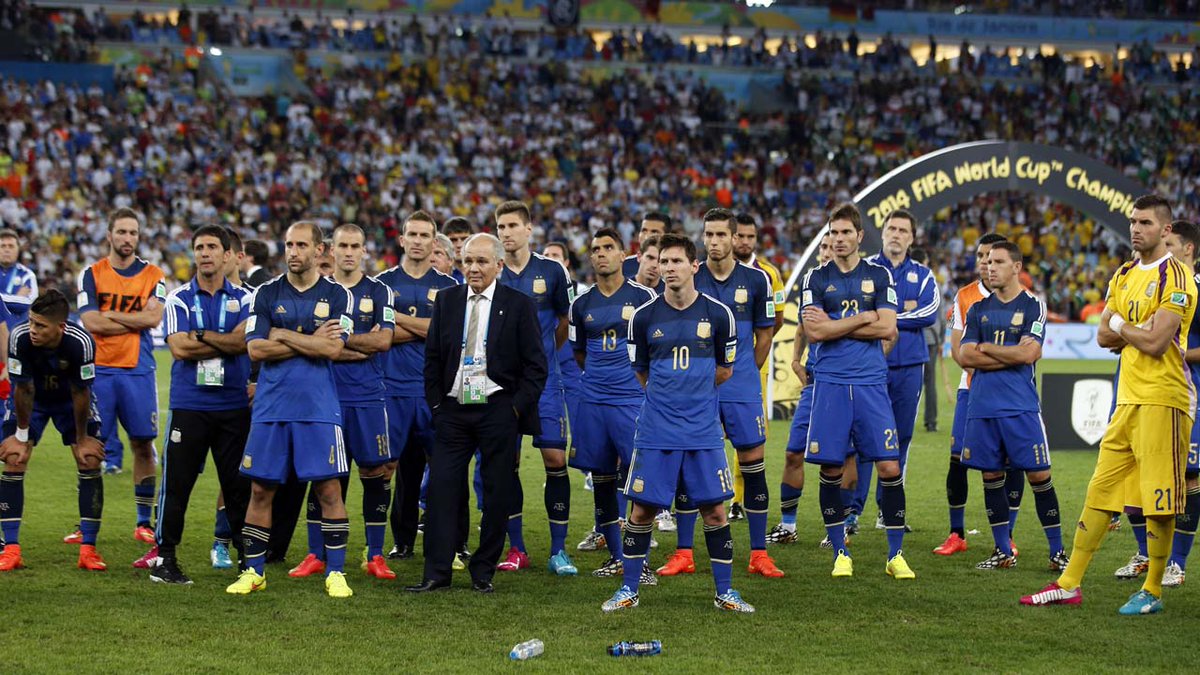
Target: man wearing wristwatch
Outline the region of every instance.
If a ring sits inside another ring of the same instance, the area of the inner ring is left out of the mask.
[[[192,243],[197,273],[195,279],[169,294],[166,305],[166,341],[175,360],[171,372],[170,411],[159,502],[159,521],[156,533],[159,560],[149,576],[153,582],[191,584],[177,563],[176,547],[180,545],[189,496],[211,450],[225,503],[225,513],[230,523],[235,549],[241,550],[240,535],[249,498],[249,481],[238,472],[249,429],[250,414],[246,388],[249,370],[244,337],[245,322],[248,317],[250,293],[226,280],[225,266],[232,254],[228,230],[215,226],[204,226],[194,232]]]

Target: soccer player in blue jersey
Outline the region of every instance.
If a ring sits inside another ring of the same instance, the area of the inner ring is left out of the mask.
[[[768,357],[775,324],[775,306],[769,278],[765,272],[739,262],[734,255],[735,215],[727,209],[713,208],[703,216],[703,236],[708,259],[700,264],[694,280],[697,291],[720,301],[732,311],[737,326],[738,360],[732,376],[719,387],[720,417],[726,436],[736,451],[746,490],[745,505],[749,527],[751,553],[748,572],[772,578],[785,576],[766,552],[766,541],[769,494],[765,471],[764,454],[766,425],[759,370]],[[694,572],[692,546],[696,510],[685,495],[676,506],[679,542],[677,550],[662,570],[666,575]]]
[[[578,571],[565,549],[570,507],[570,484],[566,463],[567,429],[563,385],[556,352],[567,339],[567,315],[572,297],[570,283],[565,268],[559,263],[532,252],[529,243],[532,232],[532,221],[528,206],[521,202],[509,201],[499,204],[495,211],[496,234],[504,246],[505,258],[500,283],[520,291],[531,297],[536,305],[543,347],[548,366],[548,377],[540,401],[541,435],[533,438],[533,445],[540,450],[546,471],[544,500],[550,524],[551,548],[548,568],[557,575],[575,575]],[[528,566],[529,562],[523,539],[521,507],[524,495],[517,475],[515,481],[514,513],[510,514],[508,531],[511,547],[506,558],[496,568],[501,571],[513,571]]]
[[[436,246],[437,226],[433,216],[423,211],[416,211],[406,218],[402,227],[403,258],[400,265],[381,273],[378,279],[392,290],[396,312],[396,328],[391,347],[387,352],[384,376],[388,414],[389,434],[393,455],[399,458],[399,472],[392,524],[396,559],[412,558],[418,527],[418,498],[428,456],[433,452],[433,434],[432,415],[425,398],[423,369],[425,357],[425,341],[435,299],[439,291],[458,284],[453,278],[432,268],[432,252]],[[460,550],[454,565],[465,564],[467,556]]]
[[[658,268],[659,236],[651,236],[642,240],[637,256],[638,264],[635,279],[638,283],[652,290],[657,294],[661,294],[666,289]]]
[[[755,610],[731,587],[734,546],[723,503],[732,496],[732,480],[724,449],[724,435],[720,424],[718,387],[732,375],[738,349],[736,320],[728,307],[695,289],[694,276],[699,268],[694,242],[682,236],[671,234],[660,237],[660,262],[667,288],[663,295],[637,309],[630,320],[627,341],[628,354],[646,395],[636,422],[633,454],[624,491],[632,503],[623,543],[623,585],[601,607],[606,613],[639,605],[639,585],[657,511],[668,506],[682,488],[701,511],[716,590],[714,605],[721,610],[750,613]]]
[[[384,395],[384,353],[391,347],[395,325],[392,292],[387,285],[363,274],[365,234],[356,224],[342,224],[333,232],[332,249],[335,266],[333,279],[351,293],[350,317],[355,325],[333,367],[341,411],[342,438],[350,457],[357,466],[363,490],[362,505],[366,544],[365,572],[380,579],[394,579],[396,575],[387,565],[382,551],[391,496],[388,487],[395,469],[396,457],[388,441],[389,434]],[[320,506],[314,486],[310,486],[307,503],[309,552],[303,561],[288,573],[295,578],[324,573],[326,555]]]
[[[441,231],[451,242],[454,248],[452,258],[454,265],[454,271],[450,274],[459,284],[464,283],[464,277],[462,269],[462,248],[466,241],[477,231],[465,217],[452,217],[444,222]]]
[[[1193,425],[1192,434],[1186,459],[1185,476],[1185,499],[1183,512],[1176,515],[1172,549],[1169,561],[1164,573],[1162,585],[1166,587],[1175,587],[1184,584],[1187,563],[1200,519],[1200,425]],[[1165,239],[1167,249],[1193,272],[1196,282],[1200,287],[1200,274],[1195,274],[1195,263],[1200,247],[1200,227],[1190,221],[1175,221]],[[1189,327],[1185,360],[1188,364],[1193,385],[1200,391],[1200,317],[1194,317]]]
[[[103,456],[103,445],[98,438],[100,425],[93,393],[95,344],[91,336],[81,327],[68,321],[69,307],[66,296],[51,288],[31,303],[27,321],[14,329],[10,336],[8,368],[14,387],[12,406],[4,421],[0,457],[5,467],[0,479],[0,523],[6,544],[0,558],[0,572],[23,567],[19,537],[24,501],[24,479],[33,447],[39,441],[48,422],[53,421],[61,436],[63,444],[71,447],[78,471],[78,501],[82,540],[77,564],[80,569],[105,572],[107,566],[95,548],[103,507],[103,484],[100,467]]]
[[[916,578],[902,554],[905,520],[905,490],[899,466],[899,444],[887,389],[887,364],[882,342],[896,337],[896,292],[888,270],[860,258],[859,249],[863,235],[860,212],[853,204],[845,203],[833,208],[829,222],[833,260],[806,273],[801,298],[803,330],[811,343],[820,343],[820,357],[814,370],[813,417],[822,423],[810,426],[805,461],[821,465],[819,503],[835,556],[833,577],[850,577],[854,566],[845,546],[844,514],[841,494],[842,466],[852,446],[861,457],[875,463],[883,493],[882,504],[888,542],[887,574],[899,579]]]
[[[569,341],[558,348],[558,358],[563,385],[564,398],[567,411],[567,423],[573,445],[575,432],[574,426],[577,418],[580,395],[580,381],[581,371],[576,359],[574,350]],[[580,288],[579,282],[573,278],[570,256],[565,243],[556,241],[545,244],[542,255],[561,264],[567,271],[570,287],[570,296],[573,298],[578,296]]]
[[[569,341],[579,368],[583,369],[578,415],[572,422],[574,447],[569,465],[592,474],[595,509],[595,530],[602,535],[610,554],[609,560],[592,574],[598,577],[618,576],[622,571],[620,522],[624,517],[616,494],[632,458],[636,420],[644,398],[644,392],[629,364],[626,346],[629,320],[637,308],[656,297],[653,291],[625,278],[621,272],[623,245],[618,231],[603,227],[592,236],[590,257],[597,284],[575,298],[571,306]],[[643,582],[654,583],[651,574]]]
[[[809,345],[802,332],[798,331],[794,339],[792,368],[801,382],[802,389],[794,414],[787,443],[785,465],[780,487],[781,521],[767,535],[768,543],[793,543],[797,541],[796,528],[798,505],[804,487],[804,458],[812,408],[813,372],[818,353],[818,344]],[[827,232],[821,236],[816,255],[816,262],[819,267],[832,259],[831,235]]]
[[[672,220],[670,216],[663,212],[652,212],[644,213],[638,232],[639,245],[637,253],[629,255],[622,261],[622,275],[627,278],[635,278],[639,271],[641,253],[646,240],[652,237],[660,237],[671,230]],[[647,286],[653,290],[656,286]]]
[[[315,261],[325,245],[322,231],[314,222],[300,221],[288,228],[285,237],[287,273],[260,286],[254,293],[251,314],[245,329],[249,358],[263,363],[253,406],[251,428],[240,471],[252,480],[252,492],[243,533],[247,567],[226,592],[233,594],[246,594],[265,589],[264,567],[272,519],[272,504],[277,487],[294,472],[299,481],[314,483],[322,509],[322,525],[327,561],[326,592],[333,598],[353,595],[343,576],[349,525],[339,479],[349,474],[333,365],[343,351],[354,325],[350,315],[354,310],[350,292],[329,278],[320,277]]]
[[[906,464],[924,381],[924,369],[929,357],[929,351],[924,339],[924,329],[936,322],[941,296],[935,277],[929,268],[908,256],[915,237],[916,218],[907,211],[899,210],[892,213],[885,222],[882,234],[883,248],[881,252],[868,258],[869,262],[880,265],[889,271],[896,286],[898,306],[897,323],[898,336],[887,356],[888,368],[888,391],[899,436],[901,474],[906,476]],[[862,514],[871,483],[873,465],[859,457],[858,462],[858,482],[850,510],[856,517]],[[875,502],[879,506],[882,496],[881,489],[877,489]],[[875,526],[882,530],[882,511]]]
[[[1035,496],[1038,514],[1049,543],[1050,568],[1061,572],[1070,561],[1063,549],[1058,502],[1051,475],[1051,461],[1035,383],[1035,365],[1041,356],[1046,316],[1045,305],[1020,285],[1019,275],[1024,261],[1017,245],[1006,241],[992,245],[988,263],[991,294],[973,305],[968,312],[959,354],[965,366],[975,369],[968,402],[968,415],[961,461],[965,466],[982,471],[985,507],[996,545],[991,556],[977,564],[978,569],[1006,569],[1016,565],[1010,542],[1008,497],[1005,490],[1006,468],[1025,471]]]
[[[20,254],[20,243],[17,231],[3,227],[0,231],[0,296],[10,315],[8,322],[10,330],[26,320],[30,305],[38,295],[38,285],[35,273],[27,266],[19,262]]]

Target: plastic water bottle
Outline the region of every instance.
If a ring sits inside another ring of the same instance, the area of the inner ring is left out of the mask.
[[[526,660],[541,655],[544,651],[544,643],[539,639],[533,639],[521,643],[515,646],[510,653],[510,659],[515,660]]]
[[[615,644],[608,647],[608,653],[612,656],[648,656],[657,655],[662,652],[662,644],[660,640],[654,640],[647,642],[633,642],[623,641]]]

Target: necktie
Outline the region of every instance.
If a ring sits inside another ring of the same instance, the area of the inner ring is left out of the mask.
[[[471,305],[469,318],[467,327],[466,346],[464,357],[474,357],[479,342],[478,333],[480,299],[485,296],[477,294],[470,297]]]

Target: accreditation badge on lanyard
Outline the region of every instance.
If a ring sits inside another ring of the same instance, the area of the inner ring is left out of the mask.
[[[224,360],[221,356],[197,361],[196,384],[203,387],[220,387],[224,385]],[[193,307],[196,319],[196,329],[205,330],[202,310],[198,294],[194,298]],[[222,303],[216,330],[218,333],[223,331],[226,318],[226,310],[228,303]]]
[[[458,402],[465,405],[480,404],[488,403],[487,390],[486,355],[477,357],[473,354],[468,355],[466,351],[467,343],[467,331],[469,322],[470,310],[465,318],[462,345],[463,359],[461,371],[462,377],[460,384]],[[483,338],[482,343],[483,353],[486,354],[488,322],[490,318],[490,311],[489,316],[483,325]]]

